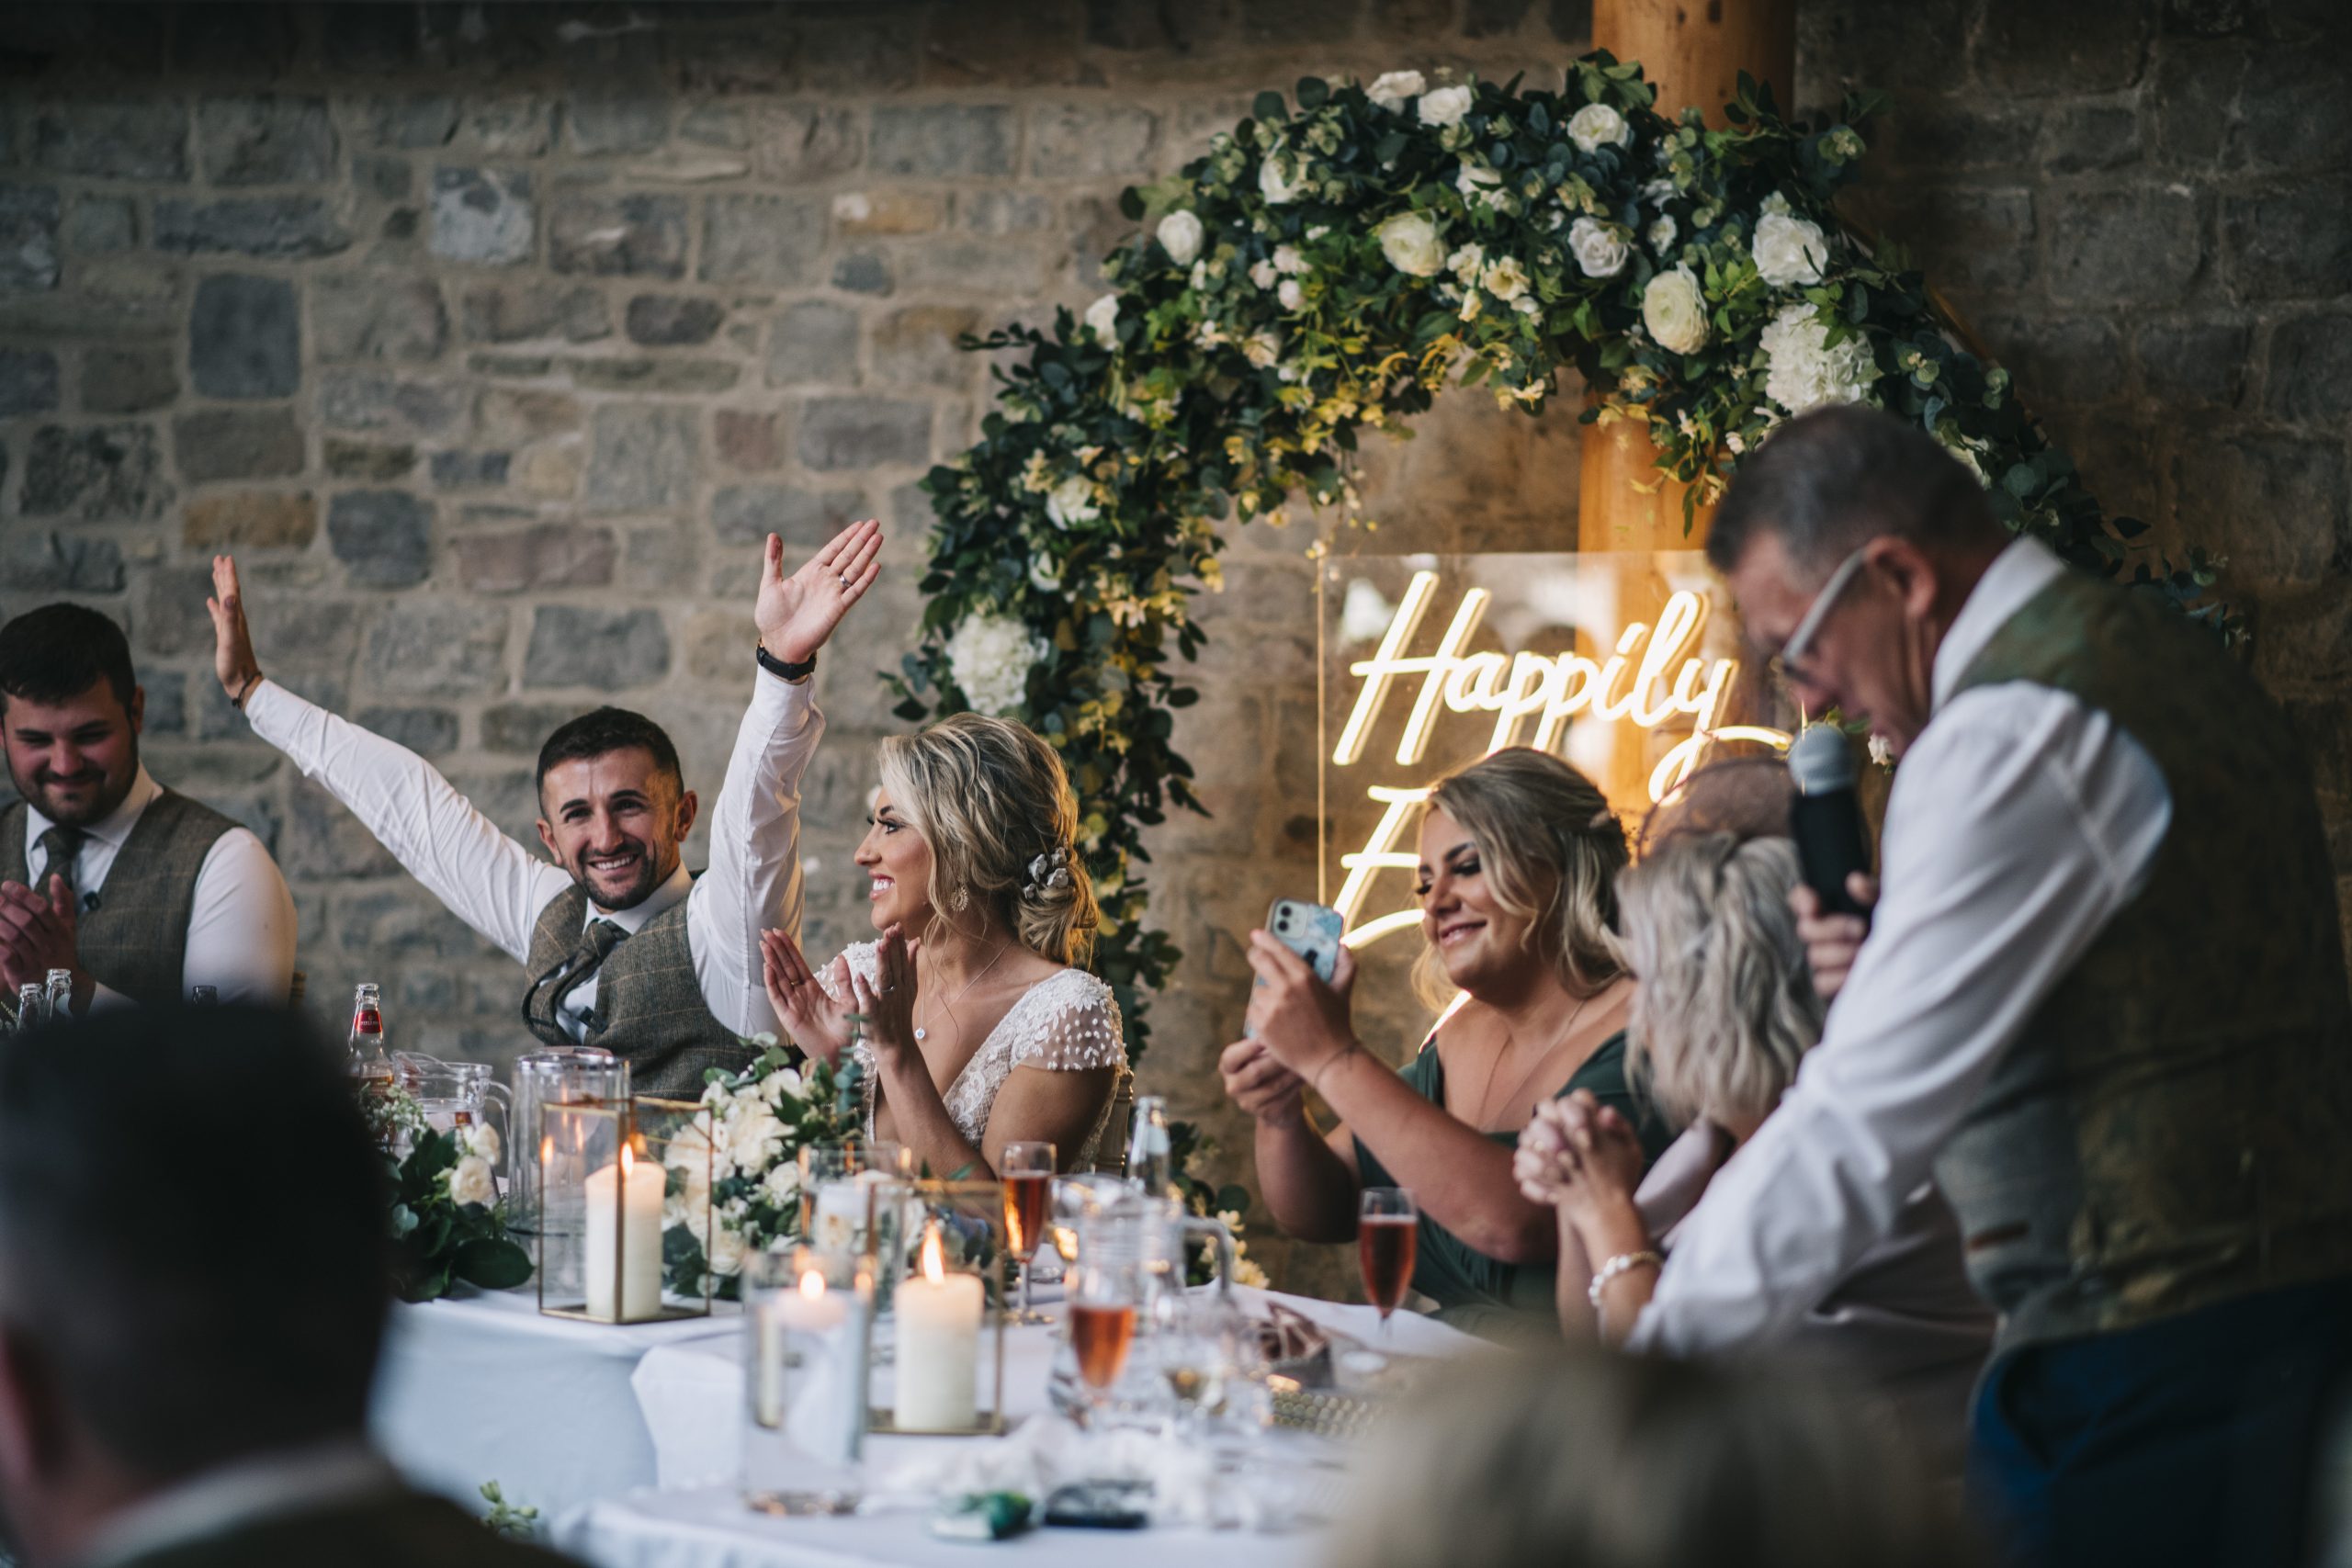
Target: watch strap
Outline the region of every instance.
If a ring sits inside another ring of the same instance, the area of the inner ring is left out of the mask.
[[[763,644],[755,644],[755,660],[760,668],[784,680],[796,682],[805,680],[812,674],[817,666],[817,656],[813,651],[807,660],[795,663],[779,660],[771,655]]]

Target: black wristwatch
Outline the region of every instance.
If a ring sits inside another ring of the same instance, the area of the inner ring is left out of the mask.
[[[755,659],[759,667],[786,681],[797,683],[808,678],[817,667],[817,656],[813,651],[806,660],[795,663],[781,660],[772,656],[762,644],[755,642]]]

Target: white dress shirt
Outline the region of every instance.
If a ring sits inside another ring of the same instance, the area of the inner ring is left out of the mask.
[[[294,904],[280,871],[259,838],[244,828],[235,826],[215,840],[198,869],[184,952],[181,996],[198,985],[215,987],[220,1002],[285,1006],[294,968],[297,926]],[[86,911],[92,895],[101,896],[106,878],[141,817],[163,790],[141,765],[126,798],[104,818],[85,828],[71,877]],[[53,869],[40,837],[55,824],[28,799],[24,878],[38,894],[47,897],[46,878]],[[131,1005],[130,998],[99,983],[93,991],[91,1010]]]
[[[357,1438],[239,1460],[200,1473],[131,1505],[108,1519],[76,1562],[76,1568],[105,1568],[209,1540],[288,1516],[356,1504],[399,1494],[401,1484],[394,1468]]]
[[[741,725],[710,823],[708,866],[700,877],[690,877],[683,866],[632,909],[603,910],[590,901],[582,923],[606,918],[630,934],[683,897],[695,970],[707,1005],[721,1025],[743,1034],[775,1032],[778,1026],[764,989],[759,936],[771,924],[797,934],[804,897],[797,851],[798,781],[824,728],[807,682],[790,683],[761,671]],[[549,902],[573,886],[571,874],[500,830],[424,759],[264,680],[248,696],[244,708],[254,729],[350,808],[405,869],[469,926],[519,963],[526,961],[536,921]],[[583,1037],[597,989],[594,976],[568,995],[559,1017],[576,1040]]]
[[[2096,935],[2141,886],[2169,824],[2172,801],[2154,761],[2109,717],[2066,694],[2024,682],[1951,691],[1996,631],[2066,567],[2037,541],[2012,543],[1979,580],[1934,659],[1931,717],[1896,770],[1881,842],[1882,895],[1869,936],[1789,1094],[1692,1211],[1628,1344],[1637,1350],[1691,1356],[1786,1336],[1891,1228],[2009,1044]]]

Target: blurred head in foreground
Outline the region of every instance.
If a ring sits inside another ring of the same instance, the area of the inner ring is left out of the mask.
[[[1889,1445],[1871,1440],[1820,1385],[1763,1371],[1569,1350],[1536,1357],[1498,1356],[1461,1367],[1423,1402],[1388,1425],[1361,1474],[1363,1505],[1343,1521],[1324,1561],[1333,1568],[1525,1568],[1561,1563],[1604,1568],[1955,1568],[1971,1562],[1962,1533]]]
[[[28,1558],[41,1564],[77,1558],[110,1517],[192,1476],[223,1465],[361,1438],[388,1298],[378,1163],[355,1101],[332,1055],[290,1013],[218,1008],[125,1010],[0,1040],[0,1505]]]

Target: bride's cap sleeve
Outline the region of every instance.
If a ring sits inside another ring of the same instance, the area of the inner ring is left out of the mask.
[[[1123,1065],[1126,1058],[1121,1016],[1110,988],[1098,978],[1072,969],[1042,983],[1039,991],[1051,987],[1050,994],[1040,996],[1035,1021],[1023,1031],[1012,1053],[1014,1065],[1059,1071],[1086,1070]]]
[[[871,987],[879,986],[878,942],[869,941],[850,944],[839,956],[847,959],[852,970]],[[837,1002],[844,999],[832,980],[832,965],[829,964],[814,972],[816,979],[830,998]]]

